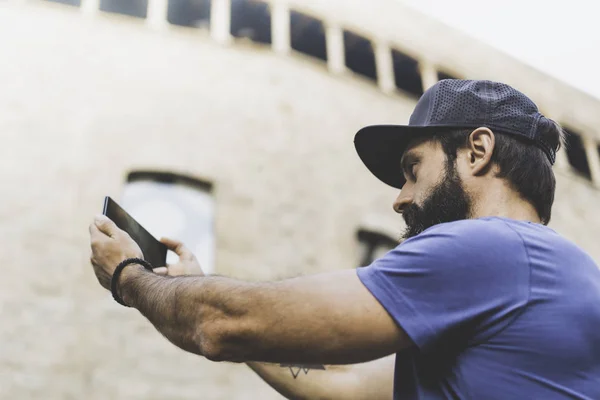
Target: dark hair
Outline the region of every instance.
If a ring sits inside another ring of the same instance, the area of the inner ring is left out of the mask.
[[[551,210],[554,199],[556,182],[551,163],[541,148],[521,137],[500,132],[495,132],[495,146],[491,161],[499,166],[497,177],[506,179],[515,191],[534,206],[543,224],[547,225],[551,218]],[[469,135],[475,130],[469,128],[435,133],[432,138],[441,143],[443,149],[446,154],[449,168],[455,164],[458,149],[467,147]],[[539,137],[550,147],[558,151],[564,142],[565,135],[563,129],[555,122],[548,119],[549,123],[540,126],[541,131]]]

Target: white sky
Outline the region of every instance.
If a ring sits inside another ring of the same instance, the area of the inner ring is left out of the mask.
[[[540,70],[600,99],[600,0],[505,0],[501,1],[483,0],[397,0],[421,12],[438,19],[446,24],[464,32]]]

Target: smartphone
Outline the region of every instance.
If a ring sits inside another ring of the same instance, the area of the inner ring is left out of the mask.
[[[145,260],[149,262],[154,268],[166,266],[167,251],[167,247],[155,238],[140,224],[132,217],[110,197],[106,196],[104,201],[103,214],[113,221],[120,229],[128,233],[131,237],[139,246],[142,251]]]

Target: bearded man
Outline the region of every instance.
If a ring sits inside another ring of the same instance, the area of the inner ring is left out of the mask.
[[[249,362],[251,367],[280,392],[289,398],[405,399],[600,399],[600,270],[588,254],[548,227],[556,185],[552,167],[563,136],[560,126],[541,114],[532,100],[508,85],[487,81],[442,80],[427,91],[418,102],[408,126],[369,126],[356,133],[355,146],[366,167],[381,181],[401,190],[392,207],[406,219],[405,241],[369,266],[267,283],[252,283],[221,277],[203,276],[195,258],[180,242],[165,241],[180,257],[180,263],[153,271],[143,262],[139,247],[110,221],[100,215],[91,226],[92,262],[99,281],[122,304],[137,308],[168,340],[183,349],[216,361]],[[317,369],[300,380],[294,372],[294,367]],[[290,377],[281,366],[293,371]]]

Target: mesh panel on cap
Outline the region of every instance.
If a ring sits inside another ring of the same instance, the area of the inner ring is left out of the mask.
[[[536,116],[538,112],[536,105],[527,97],[510,86],[502,84],[496,84],[496,88],[497,98],[490,114],[490,124],[504,127],[508,130],[517,131],[532,139],[532,128],[536,120]]]
[[[474,81],[444,80],[439,82],[440,87],[437,91],[435,97],[433,107],[432,123],[437,124],[457,123],[468,124],[481,123],[483,110],[481,100],[477,97],[482,95],[483,85],[477,85]]]

